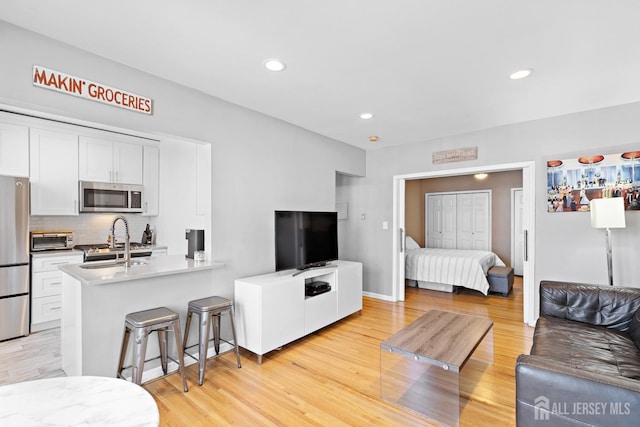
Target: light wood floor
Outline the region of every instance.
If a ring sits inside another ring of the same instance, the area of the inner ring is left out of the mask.
[[[470,397],[463,407],[460,426],[515,426],[515,391],[514,368],[517,355],[529,352],[533,330],[522,322],[522,287],[520,278],[516,278],[515,290],[507,298],[497,295],[484,296],[472,291],[463,291],[458,295],[407,287],[405,303],[393,303],[365,297],[362,315],[355,314],[333,325],[266,355],[261,366],[257,365],[255,355],[242,351],[242,368],[237,370],[233,353],[208,361],[204,386],[197,386],[197,364],[186,367],[190,389],[188,393],[182,393],[180,377],[176,374],[145,385],[158,404],[162,426],[360,426],[369,425],[392,426],[439,426],[429,419],[381,399],[380,394],[380,343],[430,309],[453,311],[488,318],[494,321],[494,364],[468,363],[464,371],[469,377],[466,386],[472,389]]]
[[[431,308],[470,314],[491,319],[494,323],[494,364],[490,366],[470,361],[465,368],[467,388],[472,389],[461,413],[460,426],[515,426],[515,393],[514,368],[517,355],[529,352],[533,330],[522,322],[522,280],[516,277],[514,290],[507,299],[499,295],[484,296],[472,291],[463,291],[458,295],[407,287],[405,303],[393,303],[365,297],[362,315],[355,314],[333,325],[266,355],[261,366],[257,365],[255,355],[242,351],[242,369],[237,369],[232,352],[208,361],[204,386],[197,386],[197,364],[186,367],[190,390],[184,394],[178,374],[152,382],[145,386],[157,402],[162,426],[347,426],[379,425],[384,426],[438,426],[433,421],[381,399],[380,394],[380,343]],[[64,376],[61,366],[59,329],[32,334],[28,337],[0,343],[0,385],[47,377]]]
[[[65,376],[64,372],[61,368],[60,339],[60,328],[31,334],[23,338],[0,342],[0,385],[11,384],[25,381],[45,378]]]

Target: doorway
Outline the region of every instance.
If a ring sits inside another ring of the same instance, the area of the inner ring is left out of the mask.
[[[536,304],[534,277],[534,251],[535,238],[534,227],[535,205],[534,201],[535,191],[535,161],[524,162],[487,166],[483,166],[401,175],[394,176],[393,201],[394,206],[393,219],[393,242],[392,246],[393,254],[393,291],[392,300],[397,301],[404,301],[405,281],[404,273],[405,227],[405,186],[406,180],[467,175],[482,172],[491,172],[521,170],[523,175],[522,184],[522,223],[524,239],[523,246],[524,257],[522,269],[523,279],[523,321],[533,326],[536,318],[534,311]]]

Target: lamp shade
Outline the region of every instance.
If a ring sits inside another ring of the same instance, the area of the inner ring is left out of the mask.
[[[623,228],[626,226],[625,219],[624,200],[620,196],[615,198],[604,198],[594,199],[590,201],[591,223],[592,228]]]

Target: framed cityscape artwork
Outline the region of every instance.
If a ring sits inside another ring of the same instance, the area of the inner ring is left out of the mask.
[[[625,202],[625,210],[640,210],[640,150],[614,154],[585,156],[572,159],[547,161],[547,172],[548,212],[585,212],[590,210],[590,201],[595,198],[610,197],[623,197]]]

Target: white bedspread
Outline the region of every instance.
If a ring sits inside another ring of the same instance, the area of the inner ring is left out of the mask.
[[[486,295],[488,294],[489,284],[486,277],[488,270],[494,265],[505,266],[502,260],[494,253],[489,251],[425,248],[406,250],[405,273],[405,278],[414,280],[441,283],[469,288],[479,291]]]

